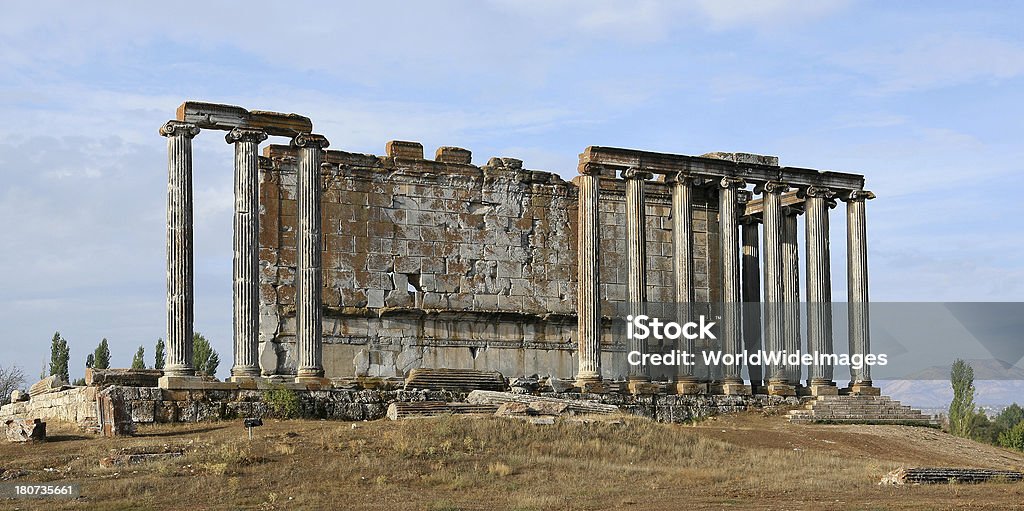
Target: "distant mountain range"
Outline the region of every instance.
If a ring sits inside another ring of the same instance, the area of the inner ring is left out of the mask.
[[[1024,380],[1024,369],[1014,365],[1010,365],[995,359],[973,359],[965,361],[970,364],[974,371],[975,380]],[[932,366],[905,376],[900,379],[913,380],[949,380],[951,371],[951,364],[944,366]]]
[[[899,380],[880,380],[875,383],[882,389],[882,393],[916,408],[941,409],[948,407],[953,395],[950,380],[951,366],[932,366]],[[975,403],[980,406],[1005,406],[1013,403],[1024,404],[1024,369],[1014,366],[1007,367],[1005,363],[992,359],[967,360],[974,370],[975,378]]]

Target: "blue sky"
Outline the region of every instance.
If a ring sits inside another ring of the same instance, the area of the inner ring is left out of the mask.
[[[1018,196],[1024,182],[1021,136],[1024,119],[1024,44],[1019,29],[1024,7],[1008,2],[695,1],[691,2],[498,1],[365,3],[247,2],[236,7],[212,2],[125,3],[104,8],[82,3],[19,2],[5,5],[0,28],[0,213],[5,228],[0,241],[0,366],[16,362],[34,377],[48,355],[50,336],[58,329],[71,343],[73,377],[101,337],[110,339],[115,365],[127,365],[137,345],[151,346],[164,332],[164,252],[165,142],[156,130],[185,98],[309,115],[337,149],[381,154],[387,139],[419,140],[430,154],[440,144],[471,148],[476,164],[498,155],[522,158],[527,167],[572,175],[578,152],[592,144],[691,154],[722,150],[779,155],[783,164],[863,173],[879,197],[868,205],[872,299],[878,301],[1019,301],[1024,291],[1024,237]],[[230,366],[231,150],[220,133],[206,132],[196,139],[196,328],[211,337],[224,358],[221,374]],[[833,213],[834,294],[846,296],[842,207]]]

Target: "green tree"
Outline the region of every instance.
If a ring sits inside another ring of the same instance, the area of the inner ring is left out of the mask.
[[[193,364],[198,374],[209,376],[215,376],[217,368],[220,362],[218,353],[212,347],[209,342],[201,333],[194,332],[193,359]]]
[[[957,436],[970,437],[972,423],[975,413],[974,397],[975,392],[973,368],[963,360],[958,359],[952,364],[951,375],[951,384],[954,395],[949,408],[949,414],[950,432]]]
[[[94,363],[93,367],[97,369],[110,369],[110,353],[107,339],[103,338],[94,352]]]
[[[1002,433],[999,438],[999,444],[1004,447],[1024,451],[1024,422],[1020,422],[1010,429]]]
[[[155,360],[154,369],[164,369],[165,357],[165,345],[163,339],[159,337],[155,347]]]
[[[144,347],[140,346],[135,354],[131,365],[131,369],[146,369],[146,365],[144,359]]]
[[[89,353],[91,354],[88,354],[86,359],[85,366],[86,368],[90,368],[94,367],[95,358],[93,353]]]
[[[1011,429],[1024,420],[1024,409],[1019,404],[1014,403],[1003,409],[995,418],[993,422],[999,426],[1002,430],[1007,430]]]
[[[69,348],[66,340],[62,338],[59,332],[55,332],[51,342],[51,348],[50,375],[54,375],[60,377],[63,382],[70,382],[69,371]]]
[[[975,441],[992,444],[996,444],[999,436],[1006,428],[1000,428],[996,422],[990,420],[983,411],[978,411],[971,420],[971,433],[970,437]]]

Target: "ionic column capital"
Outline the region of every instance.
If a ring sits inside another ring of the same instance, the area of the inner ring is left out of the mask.
[[[237,127],[230,130],[225,136],[225,141],[230,144],[238,142],[251,142],[260,143],[268,138],[267,134],[263,129],[243,128]]]
[[[801,198],[819,198],[830,199],[836,196],[838,194],[833,190],[827,187],[807,186],[809,187],[801,188],[798,192],[798,196]]]
[[[755,188],[754,193],[765,194],[771,193],[774,194],[780,194],[790,189],[790,186],[786,183],[774,181],[771,181],[759,184]]]
[[[599,177],[602,171],[605,170],[605,166],[601,164],[587,162],[579,165],[578,169],[578,173],[582,175]]]
[[[170,120],[160,127],[159,131],[160,135],[167,137],[178,136],[185,136],[190,139],[199,134],[200,130],[195,124],[174,120]]]
[[[741,178],[730,177],[722,177],[718,184],[722,188],[741,188],[747,185],[746,184],[745,180]]]
[[[876,196],[873,192],[866,190],[854,190],[850,192],[846,196],[841,198],[844,202],[864,202],[864,201],[876,198]]]
[[[696,185],[700,183],[700,178],[686,172],[674,172],[666,175],[665,180],[666,184],[692,186]]]
[[[317,134],[305,133],[301,133],[292,140],[291,145],[297,148],[314,148],[325,149],[329,146],[329,142],[324,136]]]
[[[639,169],[640,168],[631,167],[626,169],[621,172],[621,177],[625,180],[631,180],[635,179],[645,181],[653,178],[653,173]]]

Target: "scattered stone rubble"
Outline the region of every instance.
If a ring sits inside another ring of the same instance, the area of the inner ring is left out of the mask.
[[[46,441],[46,423],[38,419],[7,419],[3,421],[4,425],[6,439],[10,442],[25,442],[29,443]]]
[[[100,460],[99,465],[104,468],[110,468],[131,465],[136,465],[151,462],[177,458],[184,456],[186,449],[180,446],[162,445],[164,446],[151,446],[116,449],[112,450],[110,456],[105,457]]]
[[[535,410],[543,409],[550,411],[559,410],[558,413],[549,413],[553,415],[559,415],[564,412],[568,412],[576,414],[614,414],[620,412],[617,406],[576,399],[561,399],[557,398],[480,390],[475,390],[469,393],[467,401],[474,404],[493,404],[504,405],[510,403],[519,403]]]
[[[30,397],[34,397],[45,394],[62,391],[66,383],[61,380],[59,376],[54,375],[41,380],[30,387],[29,392]]]
[[[444,402],[425,401],[421,402],[393,402],[388,407],[386,415],[388,419],[393,420],[428,417],[443,415],[464,414],[484,414],[488,415],[495,414],[499,409],[498,405],[484,404],[475,404],[460,402]]]
[[[972,484],[988,482],[1019,482],[1024,480],[1024,473],[1015,471],[971,468],[951,468],[947,467],[929,468],[905,468],[901,467],[891,472],[882,478],[879,484],[884,485],[927,484],[939,484],[962,483]]]
[[[418,389],[460,391],[467,392],[475,389],[498,390],[504,390],[507,386],[504,378],[501,373],[492,371],[480,371],[468,369],[436,369],[419,368],[411,370],[406,380],[405,386],[406,390],[414,390]]]

